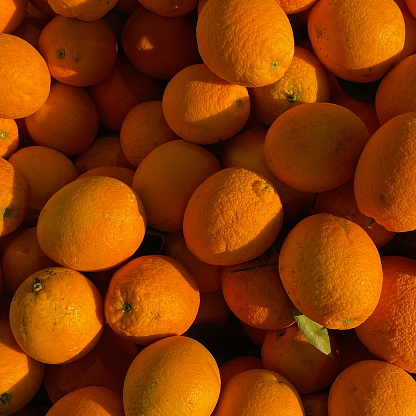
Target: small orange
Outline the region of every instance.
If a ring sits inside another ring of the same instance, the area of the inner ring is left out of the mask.
[[[11,328],[16,341],[23,350],[35,360],[49,364],[57,364],[74,361],[88,353],[97,343],[102,333],[104,323],[103,300],[97,288],[83,275],[75,270],[63,267],[50,267],[39,271],[26,278],[14,294],[11,302],[9,315]]]
[[[306,416],[329,416],[328,409],[328,402],[329,394],[324,392],[320,393],[313,393],[301,395],[301,399],[304,407]]]
[[[109,25],[102,19],[87,22],[73,18],[57,15],[46,24],[39,37],[38,48],[45,60],[52,76],[56,80],[69,85],[80,87],[90,86],[103,80],[111,71],[115,64],[117,56],[117,44],[115,34]]]
[[[214,323],[226,325],[230,317],[231,313],[230,309],[225,301],[222,290],[206,292],[200,292],[200,303],[199,307],[198,312],[193,323],[195,325],[201,323]]]
[[[248,119],[250,112],[250,98],[246,87],[228,82],[220,78],[204,64],[195,64],[187,67],[178,72],[167,84],[162,99],[162,107],[165,118],[170,128],[179,136],[186,140],[199,144],[208,144],[226,140],[241,130]]]
[[[121,166],[101,166],[99,167],[93,168],[89,170],[78,176],[78,178],[81,178],[89,176],[107,176],[115,178],[120,180],[125,183],[132,188],[135,171]]]
[[[99,0],[48,0],[48,2],[54,12],[64,17],[75,18],[81,21],[95,21],[103,17],[114,8],[118,1],[119,0],[107,0],[103,2]]]
[[[13,33],[14,30],[17,29],[24,19],[27,11],[28,5],[28,0],[3,0],[1,6],[2,8],[2,12],[0,16],[0,33]]]
[[[40,213],[45,204],[52,195],[61,188],[77,178],[77,171],[72,161],[62,153],[52,148],[34,145],[22,148],[18,150],[10,156],[9,161],[23,177],[28,187],[29,193],[28,209],[24,221],[31,225],[36,225]]]
[[[222,363],[219,367],[220,374],[221,378],[221,388],[223,389],[227,382],[235,375],[243,371],[251,369],[260,369],[264,368],[261,358],[256,356],[242,355],[232,358]]]
[[[329,392],[328,405],[329,415],[346,416],[358,416],[407,415],[412,415],[416,407],[416,382],[409,373],[396,366],[381,360],[366,360],[351,365],[340,373],[333,383]]]
[[[10,119],[0,118],[0,157],[7,159],[10,155],[16,151],[19,145],[19,131],[17,123],[14,119]]]
[[[16,119],[25,117],[37,111],[45,102],[49,94],[50,88],[51,78],[48,67],[44,59],[38,51],[30,43],[19,37],[11,34],[0,33],[0,118]]]
[[[279,256],[279,272],[284,287],[291,300],[299,311],[317,323],[330,329],[347,329],[356,327],[372,314],[380,298],[382,283],[382,270],[379,252],[368,234],[357,224],[344,218],[324,213],[309,216],[298,222],[289,232],[283,242]]]
[[[232,265],[245,262],[258,256],[270,247],[279,234],[283,221],[283,212],[280,198],[271,183],[261,175],[245,168],[231,167],[222,169],[212,175],[196,188],[189,201],[184,214],[183,232],[186,243],[190,251],[198,258],[207,263],[217,265]]]
[[[228,82],[250,87],[259,87],[271,84],[281,78],[291,63],[294,52],[294,40],[293,31],[287,16],[276,0],[226,0],[209,0],[199,12],[196,30],[196,35],[200,54],[204,62],[211,71]]]
[[[72,86],[59,82],[53,82],[51,88],[50,93],[45,103],[40,109],[31,115],[25,118],[26,127],[34,143],[40,146],[46,146],[56,150],[67,156],[72,156],[80,153],[89,147],[94,140],[98,132],[99,126],[99,116],[95,104],[90,95],[86,92],[84,88]]]
[[[180,139],[176,139],[160,145],[148,154],[139,165],[134,175],[133,188],[137,193],[143,203],[147,216],[148,226],[157,230],[174,232],[182,230],[183,221],[185,209],[192,194],[199,185],[210,176],[221,169],[220,162],[210,151],[199,145]]]
[[[153,12],[163,16],[171,17],[175,17],[182,16],[189,13],[197,7],[198,0],[160,0],[156,1],[152,0],[140,0],[140,4]]]
[[[195,279],[184,265],[177,260],[163,255],[144,255],[130,260],[116,270],[110,282],[105,299],[105,313],[106,319],[111,328],[118,334],[142,345],[146,345],[165,337],[175,335],[182,335],[192,324],[197,314],[200,302],[199,293]]]

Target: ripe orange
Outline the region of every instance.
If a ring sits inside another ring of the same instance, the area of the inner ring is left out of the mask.
[[[198,258],[206,263],[225,266],[241,263],[257,257],[270,247],[279,234],[283,221],[283,214],[281,200],[271,183],[262,176],[253,171],[243,168],[232,167],[219,170],[200,184],[190,198],[184,214],[183,232],[186,243],[190,251]]]
[[[63,267],[50,267],[39,271],[26,278],[14,294],[11,302],[9,315],[12,332],[19,346],[30,356],[38,361],[50,364],[57,364],[74,361],[88,353],[98,341],[102,332],[104,323],[103,300],[97,288],[83,275],[75,270]]]
[[[163,255],[145,255],[133,259],[127,262],[116,271],[111,279],[105,299],[105,313],[106,319],[111,328],[118,334],[142,345],[146,345],[165,337],[175,335],[182,335],[192,324],[197,314],[200,302],[198,289],[194,278],[185,266],[177,260]]]
[[[153,12],[158,14],[162,16],[172,17],[176,17],[184,15],[189,13],[197,7],[198,0],[161,0],[157,1],[151,0],[140,0],[140,4]]]
[[[313,4],[318,0],[277,0],[280,5],[287,15],[288,14],[293,14],[301,12],[307,10],[313,6]]]
[[[146,222],[146,215],[140,199],[130,187],[118,179],[104,176],[92,176],[75,180],[60,189],[45,204],[39,216],[37,230],[39,245],[48,256],[62,266],[68,267],[81,271],[97,271],[111,268],[123,262],[133,255],[140,245],[144,237]]]
[[[399,6],[403,16],[405,25],[405,40],[403,49],[399,57],[397,62],[399,62],[405,58],[415,53],[416,53],[416,20],[410,11],[409,7],[406,3],[406,0],[394,0]]]
[[[373,219],[388,230],[394,232],[404,232],[416,229],[416,213],[412,208],[416,195],[416,189],[415,185],[416,175],[414,160],[416,156],[416,112],[408,112],[397,116],[384,123],[371,137],[361,154],[357,165],[354,180],[354,192],[358,208],[365,215]]]
[[[282,77],[292,60],[294,52],[294,38],[292,28],[286,14],[276,0],[226,0],[209,0],[199,12],[196,30],[196,35],[200,54],[204,62],[211,71],[228,82],[250,87],[259,87],[273,83]]]
[[[378,80],[384,76],[393,66],[397,61],[404,47],[405,31],[404,19],[400,9],[394,0],[344,0],[340,2],[335,2],[331,0],[320,0],[310,10],[307,24],[309,37],[317,57],[326,68],[337,77],[354,82],[362,82],[366,83]]]
[[[19,131],[17,123],[14,119],[10,119],[0,118],[0,157],[7,159],[11,154],[15,152],[19,145]]]
[[[64,17],[75,18],[82,21],[95,21],[105,16],[117,4],[118,0],[107,0],[103,2],[99,0],[89,0],[85,1],[81,0],[48,0],[48,2],[54,12]]]
[[[248,92],[246,87],[228,82],[220,78],[204,64],[195,64],[187,67],[178,72],[167,84],[162,99],[162,107],[165,118],[170,128],[179,136],[186,140],[199,144],[208,144],[226,140],[241,130],[248,119],[250,111],[250,101]]]
[[[277,118],[270,127],[265,138],[264,151],[267,164],[274,175],[286,185],[298,190],[312,193],[321,192],[335,188],[353,178],[357,162],[362,150],[369,139],[369,133],[363,121],[355,114],[344,107],[330,103],[323,103],[315,102],[296,106],[286,111]]]
[[[81,178],[89,176],[107,176],[115,178],[125,183],[129,186],[132,187],[135,171],[121,166],[102,166],[94,168],[89,170],[78,176],[78,178]]]
[[[185,416],[210,416],[217,403],[220,391],[220,376],[218,366],[212,354],[200,342],[185,336],[172,336],[157,341],[145,347],[137,356],[132,363],[126,375],[123,393],[125,416],[133,416],[139,414],[145,414],[149,416],[179,414]]]
[[[382,283],[382,270],[380,256],[376,247],[366,232],[357,224],[349,220],[329,214],[323,213],[311,215],[300,221],[290,230],[283,243],[279,256],[279,271],[283,285],[290,298],[299,311],[317,323],[331,329],[349,329],[357,326],[370,316],[374,310],[380,298]]]
[[[14,30],[17,29],[24,19],[27,11],[28,5],[28,0],[4,0],[1,5],[2,9],[2,12],[0,16],[0,33],[13,33]]]
[[[148,226],[157,230],[174,232],[182,230],[183,221],[185,209],[192,194],[199,185],[210,176],[221,169],[220,162],[210,151],[199,145],[180,139],[176,139],[160,145],[148,154],[139,165],[134,175],[133,188],[137,193],[143,203],[147,216]]]
[[[412,415],[416,407],[416,382],[411,375],[398,367],[384,361],[374,360],[367,360],[353,364],[340,373],[330,388],[328,402],[329,415],[346,416],[359,416],[404,415]]]
[[[34,113],[44,104],[49,94],[51,78],[46,62],[39,52],[30,43],[15,35],[0,33],[0,117],[11,119],[22,118]]]

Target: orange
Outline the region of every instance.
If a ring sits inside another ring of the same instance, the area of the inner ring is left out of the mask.
[[[414,161],[416,154],[416,112],[409,112],[397,116],[382,125],[372,136],[360,155],[354,178],[354,192],[358,208],[365,215],[373,219],[388,230],[394,232],[404,232],[416,229],[416,213],[410,208],[413,204],[416,190],[415,186],[416,176]]]
[[[309,394],[301,395],[301,399],[304,407],[306,416],[329,416],[328,409],[328,397],[329,397],[328,393],[311,393]]]
[[[2,9],[2,13],[0,16],[0,33],[12,33],[16,29],[17,29],[24,19],[27,11],[28,5],[28,0],[3,0],[1,5]]]
[[[64,396],[52,406],[46,414],[46,416],[60,416],[65,414],[67,416],[80,416],[84,415],[105,416],[124,416],[123,405],[123,400],[121,395],[105,387],[99,386],[88,386],[73,391]]]
[[[30,402],[40,388],[43,380],[45,369],[45,365],[27,355],[18,345],[12,333],[9,322],[8,314],[9,300],[3,296],[0,300],[0,413],[5,416],[13,414]]]
[[[108,166],[117,166],[131,169],[135,169],[129,162],[123,152],[120,141],[120,135],[116,134],[99,135],[87,149],[77,155],[74,159],[74,164],[79,174],[83,174],[85,172],[94,168]]]
[[[308,213],[313,204],[315,194],[296,190],[287,186],[277,179],[270,170],[267,165],[264,152],[264,144],[267,132],[266,128],[262,126],[254,126],[246,129],[224,142],[220,150],[220,160],[223,168],[234,166],[241,167],[255,171],[263,175],[272,183],[280,197],[284,212],[284,222],[289,223],[297,220]]]
[[[103,166],[99,167],[93,168],[89,170],[78,176],[78,178],[82,178],[88,176],[109,176],[120,180],[126,184],[131,187],[133,182],[135,171],[121,166]]]
[[[405,0],[406,2],[406,4],[408,8],[412,15],[416,18],[416,6],[412,0]]]
[[[146,345],[165,337],[175,335],[182,335],[192,324],[197,314],[200,302],[199,293],[194,277],[178,260],[162,255],[145,255],[133,259],[127,262],[116,271],[111,279],[105,299],[105,314],[107,322],[116,333],[131,340],[136,343]]]
[[[223,362],[219,367],[220,374],[221,378],[221,388],[223,389],[227,382],[235,375],[243,371],[251,369],[260,369],[264,368],[261,358],[254,356],[244,355],[240,355],[242,356],[237,356]]]
[[[341,2],[335,2],[331,0],[320,0],[311,8],[308,19],[308,34],[314,50],[318,58],[327,69],[336,76],[347,81],[368,83],[378,80],[388,72],[396,62],[404,47],[405,31],[405,25],[403,16],[399,7],[393,0],[345,0]]]
[[[82,21],[95,21],[103,17],[117,4],[118,0],[107,0],[103,2],[99,0],[89,0],[85,1],[79,0],[48,0],[48,2],[54,12],[64,17],[75,18]]]
[[[88,87],[88,91],[93,99],[97,107],[101,123],[112,130],[119,131],[126,116],[131,109],[137,105],[144,102],[154,100],[160,100],[162,96],[160,82],[156,79],[146,75],[135,68],[127,59],[124,55],[118,55],[115,65],[110,73],[100,82]]]
[[[295,322],[290,309],[290,303],[279,276],[278,267],[276,263],[277,257],[277,253],[270,256],[264,255],[251,261],[231,266],[222,267],[221,276],[222,290],[227,304],[236,317],[250,326],[262,329],[273,330],[284,328]]]
[[[142,349],[133,361],[128,370],[125,380],[123,393],[125,416],[144,414],[148,416],[179,414],[185,416],[210,416],[217,402],[220,391],[220,376],[218,366],[210,351],[201,343],[191,338],[184,336],[172,336],[154,342]]]
[[[405,27],[405,40],[403,49],[399,57],[397,62],[399,62],[408,56],[416,53],[416,20],[410,11],[410,7],[406,4],[406,0],[394,0],[400,8],[404,19]]]
[[[15,35],[0,33],[0,118],[6,118],[11,119],[22,118],[34,113],[44,104],[49,94],[51,79],[47,64],[39,52],[30,43]]]
[[[199,0],[160,0],[156,1],[150,0],[140,0],[140,4],[149,10],[162,16],[172,17],[176,17],[184,15],[190,12],[196,8]]]
[[[323,192],[317,194],[313,208],[311,211],[316,214],[324,212],[346,218],[356,223],[362,227],[372,239],[377,248],[380,248],[387,244],[397,233],[389,231],[382,226],[378,224],[371,225],[371,218],[361,213],[358,209],[354,193],[354,181],[350,180],[344,184],[331,190]]]
[[[92,176],[75,180],[58,190],[45,204],[39,216],[37,230],[39,244],[46,254],[60,265],[82,271],[97,271],[107,269],[122,263],[135,253],[143,240],[146,226],[146,215],[141,200],[133,190],[123,182],[117,179],[105,176]]]
[[[357,224],[344,218],[324,213],[309,216],[298,222],[289,232],[283,242],[279,256],[279,271],[283,285],[291,300],[301,313],[317,323],[330,329],[347,329],[356,327],[372,314],[380,298],[383,277],[380,256],[376,247],[366,232]]]
[[[16,230],[22,223],[27,213],[29,200],[29,193],[27,184],[23,177],[11,163],[0,157],[0,186],[1,190],[0,197],[0,238]]]
[[[271,183],[261,175],[245,168],[231,167],[222,169],[212,175],[199,185],[190,198],[184,214],[183,232],[186,243],[190,251],[198,258],[206,263],[223,266],[241,263],[253,259],[261,254],[270,247],[279,234],[283,221],[283,214],[281,200]]]
[[[51,87],[50,93],[44,105],[37,111],[31,115],[25,118],[26,128],[34,143],[40,146],[46,146],[51,148],[57,150],[67,156],[79,154],[90,146],[94,140],[98,132],[99,124],[99,118],[97,109],[90,95],[86,92],[84,88],[76,87],[59,82],[54,82]]]
[[[199,185],[210,176],[221,169],[220,162],[210,151],[197,144],[178,139],[162,144],[149,153],[142,161],[135,172],[133,183],[133,188],[137,193],[142,201],[147,215],[148,226],[160,231],[181,231],[185,209],[192,194]]]
[[[330,95],[330,86],[327,72],[313,53],[300,46],[295,46],[293,59],[282,77],[272,84],[261,87],[249,89],[252,108],[254,112],[263,124],[270,126],[278,116],[288,109],[303,103],[317,102],[325,102],[329,101]]]
[[[301,12],[306,10],[312,7],[317,0],[277,0],[280,5],[287,15],[288,14],[293,14]]]
[[[277,411],[281,414],[287,416],[301,416],[305,415],[300,396],[293,385],[285,378],[278,373],[265,369],[252,369],[238,373],[228,381],[222,390],[221,395],[215,410],[212,416],[256,416],[260,415],[267,416],[275,415]]]
[[[47,256],[40,247],[37,238],[37,231],[36,227],[30,227],[20,231],[7,245],[2,256],[1,267],[3,271],[3,279],[5,284],[12,294],[13,294],[24,280],[29,276],[45,268],[56,266],[58,265]]]
[[[87,22],[72,18],[58,15],[47,23],[40,35],[38,45],[39,51],[45,60],[52,76],[56,80],[69,85],[80,87],[90,86],[103,80],[111,71],[115,65],[117,54],[117,44],[115,34],[109,25],[102,19]]]
[[[267,165],[274,175],[282,182],[288,186],[301,191],[313,193],[326,191],[341,185],[353,178],[357,162],[363,149],[369,138],[369,133],[364,123],[356,114],[344,107],[335,104],[315,102],[302,104],[286,111],[277,118],[270,127],[265,138],[264,151]]]
[[[141,103],[133,107],[126,115],[122,123],[120,131],[120,143],[124,154],[131,164],[137,168],[143,159],[153,150],[160,145],[169,141],[179,138],[172,130],[167,123],[163,113],[162,104],[162,100],[154,100]]]
[[[136,344],[119,336],[106,324],[103,331],[102,335],[92,350],[88,352],[85,356],[70,363],[47,365],[44,380],[45,387],[48,397],[52,403],[56,403],[60,399],[67,394],[77,389],[89,386],[100,386],[105,387],[121,395],[123,388],[124,378],[131,363],[136,356],[138,351]]]
[[[26,278],[13,295],[9,313],[11,329],[18,344],[26,353],[36,360],[48,364],[58,364],[73,361],[83,356],[93,348],[100,338],[104,323],[103,300],[97,288],[83,275],[75,270],[63,267],[50,267],[39,271]]]
[[[378,86],[375,97],[375,106],[378,118],[381,124],[385,123],[396,116],[408,112],[416,112],[416,100],[412,92],[416,81],[416,54],[412,54],[400,62],[385,75]]]
[[[187,67],[178,72],[167,84],[163,94],[162,103],[163,112],[168,125],[176,134],[186,140],[199,144],[208,144],[226,140],[241,130],[248,119],[250,111],[250,99],[246,87],[234,84],[221,79],[204,64],[195,64]]]
[[[329,415],[346,416],[364,416],[399,415],[404,416],[413,414],[416,407],[416,382],[411,375],[398,367],[386,362],[377,360],[366,360],[354,364],[342,371],[333,383],[329,392],[328,406]]]
[[[214,292],[221,291],[221,267],[219,266],[209,264],[198,259],[188,248],[182,231],[163,233],[163,253],[180,261],[190,270],[196,281],[200,292]]]
[[[195,33],[195,25],[189,16],[164,16],[155,13],[144,7],[138,7],[129,17],[123,27],[121,35],[121,45],[127,58],[135,67],[146,75],[160,79],[169,80],[179,71],[190,65],[198,63],[202,60],[199,55]],[[150,2],[155,5],[159,2]]]
[[[209,0],[199,12],[196,30],[196,35],[200,54],[205,64],[219,77],[229,82],[249,87],[259,87],[273,83],[282,77],[292,61],[294,50],[294,36],[288,17],[276,0],[226,0]]]
[[[204,292],[200,292],[200,303],[199,307],[198,312],[193,323],[194,325],[201,323],[208,323],[227,324],[229,318],[231,314],[230,309],[224,299],[223,293],[220,289],[219,291]]]
[[[10,155],[16,151],[19,145],[19,131],[17,123],[14,119],[8,119],[0,118],[0,157],[7,159]]]
[[[375,310],[365,322],[355,329],[358,336],[366,348],[380,359],[387,361],[412,373],[416,372],[416,337],[413,331],[413,306],[416,293],[416,260],[400,256],[382,256],[383,274],[383,285],[380,299]]]
[[[34,145],[20,149],[10,156],[9,161],[23,177],[28,187],[29,193],[28,209],[24,221],[29,224],[36,225],[40,212],[47,201],[54,193],[69,183],[77,178],[77,171],[72,161],[62,153],[54,149],[47,147]]]
[[[295,387],[300,394],[315,393],[331,385],[338,374],[340,362],[340,352],[333,332],[328,333],[330,340],[332,357],[321,352],[304,337],[296,324],[294,324],[284,329],[268,331],[264,339],[261,349],[261,356],[264,368],[274,371],[288,379]]]

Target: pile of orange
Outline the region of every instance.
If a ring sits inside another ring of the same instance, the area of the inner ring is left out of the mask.
[[[0,416],[416,416],[416,42],[416,1],[409,0],[2,0],[0,16]]]

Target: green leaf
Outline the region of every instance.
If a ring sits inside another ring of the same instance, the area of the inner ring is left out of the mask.
[[[309,318],[301,313],[292,303],[291,308],[292,314],[301,332],[308,342],[310,343],[323,353],[333,358],[331,351],[330,339],[327,328],[313,321]]]

